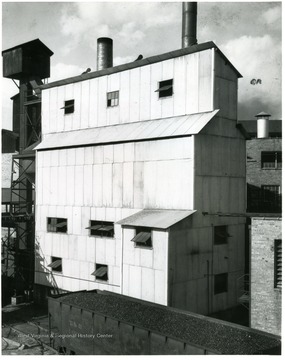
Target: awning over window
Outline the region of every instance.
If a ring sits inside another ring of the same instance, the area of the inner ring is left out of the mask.
[[[165,91],[170,89],[174,86],[172,84],[170,85],[166,85],[161,87],[154,91],[156,92]]]
[[[67,221],[63,221],[63,222],[58,223],[54,225],[51,225],[57,228],[61,228],[62,227],[67,226]]]
[[[62,265],[62,261],[63,260],[59,259],[52,262],[52,263],[48,265],[48,267],[55,268],[60,267],[58,266]]]
[[[117,223],[123,226],[145,227],[162,229],[166,229],[177,223],[182,220],[196,212],[196,210],[143,210],[133,215],[119,221]]]
[[[96,225],[92,226],[86,227],[86,229],[94,230],[103,231],[108,231],[113,230],[114,227],[110,225]]]
[[[104,276],[107,272],[107,266],[103,266],[93,272],[91,275],[97,276],[100,277]]]
[[[151,233],[149,232],[141,232],[135,236],[131,241],[132,241],[136,243],[146,243],[151,237]]]
[[[198,134],[218,112],[220,110],[215,110],[213,111],[167,118],[129,123],[71,131],[66,131],[44,135],[43,141],[36,147],[36,150],[70,147],[75,146],[81,146],[94,145],[135,141],[163,138],[187,136]]]

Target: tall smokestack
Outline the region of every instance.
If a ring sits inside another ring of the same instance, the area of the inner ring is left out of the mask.
[[[257,118],[257,138],[268,138],[269,136],[269,118],[271,115],[267,113],[263,112],[260,113],[254,116]]]
[[[196,34],[197,30],[197,2],[183,2],[182,5],[182,48],[184,48],[197,44]]]
[[[109,38],[103,37],[97,39],[97,70],[100,70],[108,68],[113,66],[113,40]]]

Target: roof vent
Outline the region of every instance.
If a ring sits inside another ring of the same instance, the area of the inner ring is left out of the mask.
[[[257,138],[268,138],[269,136],[269,118],[271,115],[267,113],[263,112],[260,113],[254,116],[257,118]]]

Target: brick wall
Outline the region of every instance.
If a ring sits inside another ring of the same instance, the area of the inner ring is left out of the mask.
[[[251,236],[251,290],[250,326],[254,328],[278,335],[281,335],[281,289],[274,288],[274,239],[281,239],[281,219],[276,219],[252,218]]]
[[[252,212],[280,212],[281,210],[277,203],[275,208],[262,209],[262,207],[259,209],[257,202],[260,195],[260,190],[262,185],[281,185],[282,171],[281,169],[262,169],[261,164],[261,151],[282,151],[282,139],[277,138],[268,139],[254,139],[246,141],[247,154],[246,173],[248,187],[247,190],[247,211]]]

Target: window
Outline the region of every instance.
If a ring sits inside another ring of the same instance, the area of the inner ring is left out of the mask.
[[[50,232],[63,233],[67,233],[67,219],[61,218],[47,218],[47,231]]]
[[[113,238],[114,236],[114,224],[113,222],[99,221],[91,220],[90,222],[90,226],[85,229],[90,229],[90,235],[92,236],[109,237]]]
[[[107,95],[107,107],[113,107],[119,105],[119,91],[114,91],[112,92],[108,92]]]
[[[214,275],[214,292],[215,296],[217,294],[223,293],[228,291],[228,274],[226,273],[222,273],[224,274],[220,274]]]
[[[75,106],[74,105],[74,99],[72,100],[66,100],[64,103],[64,107],[60,108],[63,109],[64,109],[64,114],[69,114],[74,113]]]
[[[274,287],[277,288],[282,288],[282,244],[281,239],[278,239],[274,241],[274,250],[275,254],[274,265]]]
[[[229,235],[227,231],[227,226],[215,226],[214,229],[214,245],[216,245],[227,244]]]
[[[96,264],[96,269],[91,275],[95,276],[96,280],[104,281],[108,281],[108,266],[104,264]]]
[[[171,80],[167,80],[159,82],[159,88],[154,92],[158,92],[159,94],[159,98],[161,98],[168,97],[173,95],[173,79],[169,79]]]
[[[281,199],[280,186],[278,185],[263,185],[261,186],[262,198],[263,202],[271,206],[278,205],[282,206],[281,205]]]
[[[282,169],[282,152],[280,151],[276,152],[262,152],[261,155],[261,165],[262,169]]]
[[[138,227],[140,228],[136,228],[136,233],[135,237],[130,241],[133,241],[134,242],[136,247],[151,248],[152,248],[152,244],[151,229],[143,227]]]
[[[52,271],[57,272],[62,272],[62,258],[56,257],[51,257],[51,263],[47,266],[50,267],[51,267]]]

